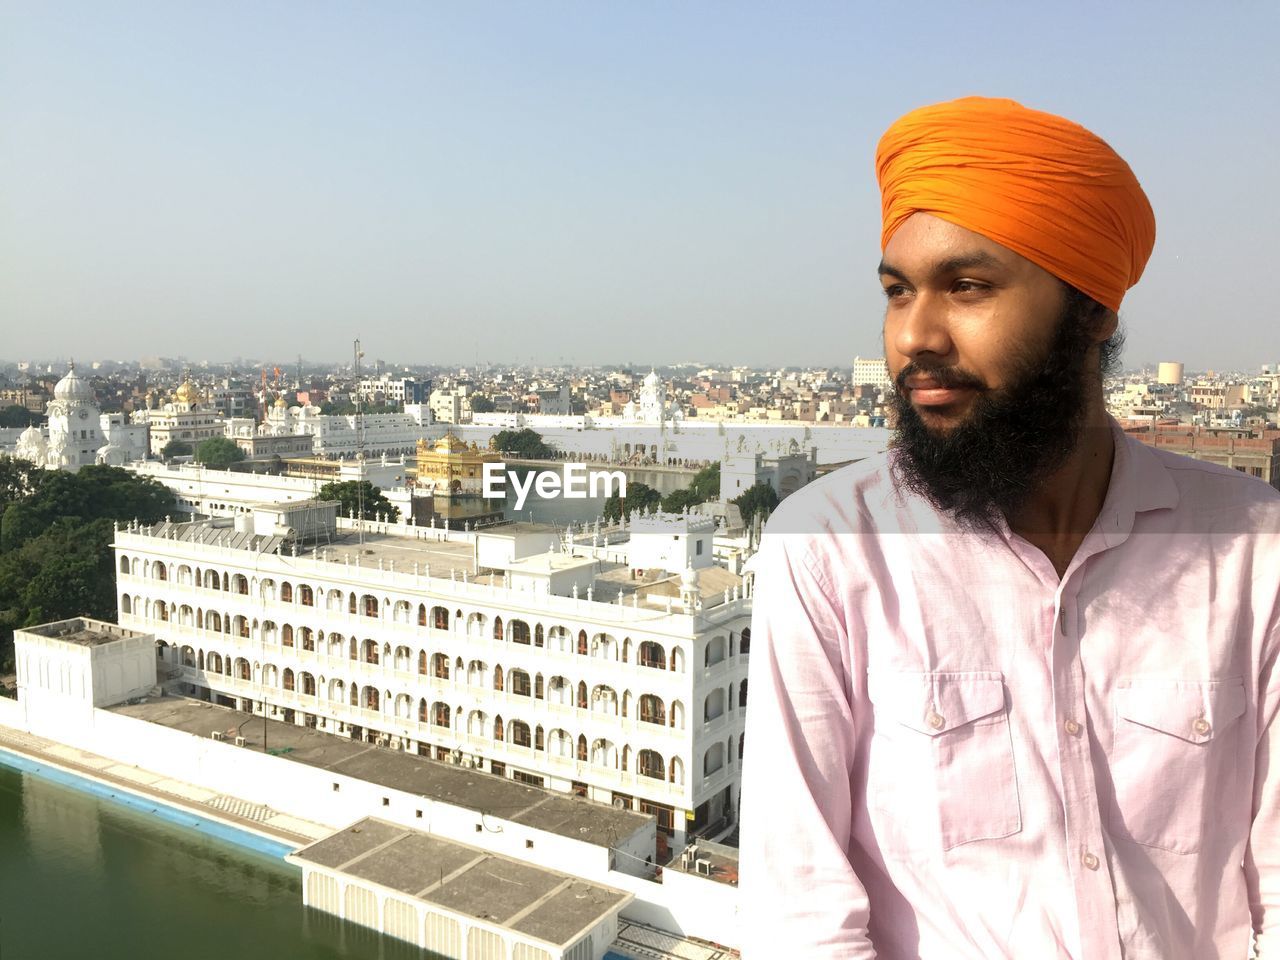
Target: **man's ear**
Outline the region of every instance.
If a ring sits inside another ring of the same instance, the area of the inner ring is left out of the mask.
[[[1092,339],[1099,344],[1106,342],[1116,333],[1119,325],[1119,320],[1117,312],[1095,302],[1093,311],[1088,320]]]

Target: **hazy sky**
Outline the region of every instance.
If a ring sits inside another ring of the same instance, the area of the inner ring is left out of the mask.
[[[1125,301],[1129,363],[1181,358],[1190,367],[1250,367],[1280,360],[1280,310],[1270,279],[1277,277],[1280,150],[1280,5],[1271,2],[941,3],[457,2],[0,2],[0,358],[179,356],[338,359],[359,335],[371,360],[444,363],[480,361],[851,363],[854,354],[877,355],[883,303],[877,280],[879,207],[872,166],[875,142],[893,118],[920,104],[972,93],[1009,97],[1072,117],[1106,138],[1136,170],[1156,209],[1159,238],[1145,277]]]

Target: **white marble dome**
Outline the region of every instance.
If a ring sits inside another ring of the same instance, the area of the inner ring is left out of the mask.
[[[55,386],[54,393],[55,399],[70,402],[87,402],[91,403],[95,401],[95,395],[92,387],[89,383],[78,376],[72,363],[68,372]]]

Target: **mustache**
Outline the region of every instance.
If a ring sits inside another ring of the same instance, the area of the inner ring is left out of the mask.
[[[895,384],[899,393],[904,395],[907,391],[906,380],[912,376],[927,377],[937,382],[940,387],[946,389],[968,388],[985,392],[988,388],[984,382],[973,374],[955,367],[929,364],[911,360],[899,373],[895,379]]]

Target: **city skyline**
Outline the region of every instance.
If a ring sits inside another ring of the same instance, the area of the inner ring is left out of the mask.
[[[707,356],[725,364],[806,366],[878,352],[882,302],[874,276],[880,212],[871,163],[876,138],[894,117],[919,104],[975,92],[1012,97],[1085,123],[1129,160],[1152,199],[1159,225],[1154,258],[1123,307],[1129,367],[1177,358],[1211,369],[1252,369],[1280,358],[1269,304],[1255,283],[1276,248],[1255,189],[1277,144],[1265,92],[1280,87],[1280,69],[1265,48],[1280,12],[1246,3],[1229,19],[1192,7],[1163,10],[1159,19],[1094,3],[1066,19],[1008,5],[970,23],[932,5],[903,32],[889,13],[820,3],[782,10],[654,5],[643,9],[386,7],[364,17],[340,8],[223,6],[215,14],[140,4],[106,7],[6,6],[0,108],[7,130],[0,170],[25,187],[0,204],[0,306],[9,356],[261,355],[342,358],[359,335],[390,362],[663,365],[673,356]]]

